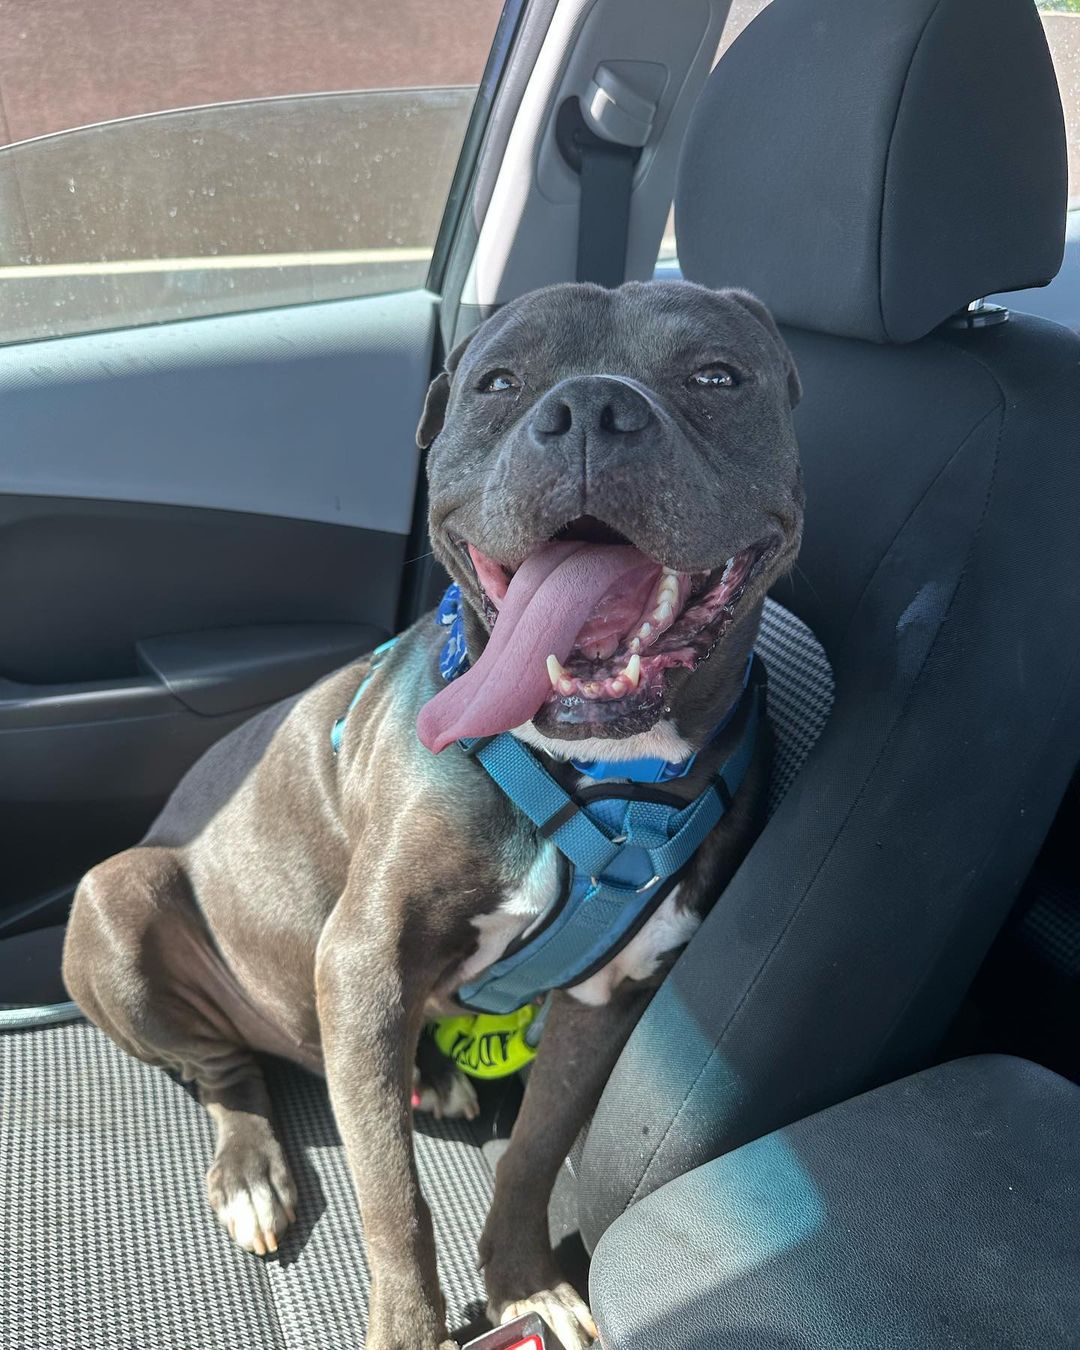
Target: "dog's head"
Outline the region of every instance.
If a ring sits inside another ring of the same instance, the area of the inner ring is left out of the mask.
[[[664,716],[679,724],[680,709],[707,704],[724,664],[706,659],[760,609],[766,589],[794,561],[801,537],[803,494],[791,410],[801,393],[792,359],[766,308],[750,295],[676,282],[630,283],[612,292],[592,285],[562,285],[529,294],[505,306],[455,350],[429,390],[417,438],[429,448],[430,533],[436,555],[459,584],[468,607],[467,637],[474,669],[441,692],[422,712],[418,728],[425,744],[438,751],[457,737],[492,734],[528,723],[549,738],[626,737],[649,730]]]

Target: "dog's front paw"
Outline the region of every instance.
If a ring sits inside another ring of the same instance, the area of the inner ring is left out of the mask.
[[[254,1140],[246,1138],[232,1140],[219,1152],[207,1174],[207,1190],[209,1202],[219,1220],[241,1248],[260,1256],[277,1251],[279,1239],[295,1219],[296,1194],[295,1187],[279,1144],[266,1130],[265,1136]]]
[[[598,1337],[597,1329],[587,1305],[568,1282],[559,1281],[552,1288],[539,1290],[531,1296],[507,1303],[500,1309],[489,1305],[488,1314],[492,1321],[501,1324],[530,1313],[538,1313],[556,1335],[566,1350],[587,1350]]]
[[[451,1064],[435,1086],[424,1081],[418,1068],[414,1070],[412,1104],[414,1109],[434,1115],[436,1119],[449,1118],[463,1118],[471,1121],[477,1117],[480,1109],[477,1094],[471,1079]]]

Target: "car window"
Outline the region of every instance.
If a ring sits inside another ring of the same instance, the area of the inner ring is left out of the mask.
[[[1042,19],[1059,84],[1065,117],[1069,166],[1069,210],[1080,210],[1080,0],[1035,0]],[[753,18],[765,8],[770,0],[733,0],[716,55],[717,61]],[[677,261],[673,210],[668,217],[658,256],[658,264],[672,264]]]
[[[1069,168],[1069,210],[1080,210],[1080,0],[1037,0],[1059,84],[1065,118]]]
[[[4,0],[0,5],[0,343],[422,286],[503,0],[456,0],[453,24],[441,21],[439,0],[253,0],[242,6],[195,0],[171,7],[133,0],[88,5],[78,0]]]

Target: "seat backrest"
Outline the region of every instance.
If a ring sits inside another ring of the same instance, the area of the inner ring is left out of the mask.
[[[687,134],[675,208],[681,262],[689,280],[754,289],[773,309],[795,354],[806,394],[797,416],[807,495],[806,532],[799,568],[777,597],[813,628],[833,666],[837,690],[831,719],[782,805],[636,1029],[598,1108],[579,1165],[581,1228],[589,1245],[629,1203],[700,1162],[927,1061],[1034,861],[1078,757],[1080,726],[1080,338],[1022,314],[983,327],[950,318],[983,295],[1048,282],[1061,262],[1066,202],[1064,131],[1055,77],[1032,0],[774,0],[734,43],[709,80]]]

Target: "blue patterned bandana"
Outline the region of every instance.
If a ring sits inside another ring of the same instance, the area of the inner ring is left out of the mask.
[[[460,587],[453,582],[443,595],[436,616],[438,624],[450,630],[440,655],[439,666],[441,677],[449,683],[467,670],[470,664],[466,644]]]

